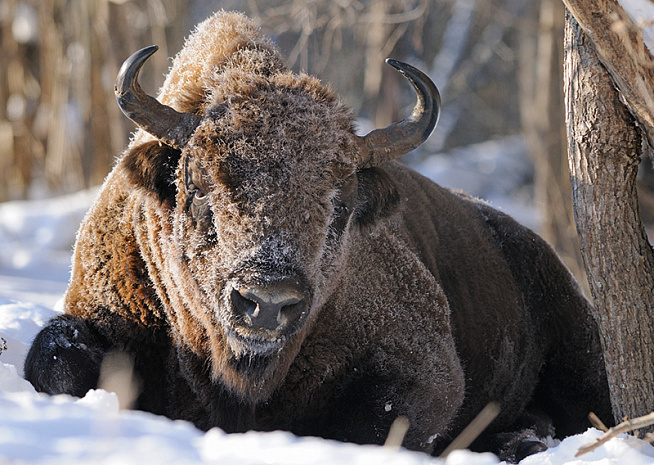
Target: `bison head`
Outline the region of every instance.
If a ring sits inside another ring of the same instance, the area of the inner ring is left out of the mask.
[[[187,112],[179,111],[144,93],[137,80],[141,66],[158,49],[152,46],[135,53],[124,64],[117,79],[116,94],[121,111],[153,139],[134,142],[120,161],[132,183],[150,192],[161,227],[148,232],[150,253],[149,273],[166,308],[176,340],[209,362],[213,377],[251,398],[264,399],[282,378],[326,300],[333,291],[353,234],[385,215],[398,200],[398,192],[389,177],[375,166],[396,158],[421,144],[431,134],[439,115],[440,96],[432,82],[416,68],[393,60],[386,60],[411,82],[419,97],[410,117],[362,137],[355,135],[352,116],[333,92],[314,78],[264,66],[255,72],[233,60],[215,71],[214,87],[204,90],[205,105]]]

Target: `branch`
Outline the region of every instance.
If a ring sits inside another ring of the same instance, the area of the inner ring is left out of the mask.
[[[590,412],[588,416],[591,423],[593,427],[600,430],[605,433],[609,430],[606,426],[599,418],[594,412]]]
[[[496,402],[490,402],[483,408],[471,422],[452,442],[441,454],[439,458],[445,459],[452,451],[459,449],[464,449],[470,446],[475,440],[497,416],[500,412],[500,405]]]
[[[654,142],[654,58],[644,44],[641,32],[616,0],[563,0],[565,5],[594,44],[598,52],[600,60],[610,74],[631,112],[640,124],[651,146]]]
[[[592,451],[620,434],[635,430],[636,429],[643,428],[654,424],[654,412],[650,413],[650,414],[636,418],[632,420],[626,420],[619,424],[609,429],[599,438],[594,442],[580,448],[575,456],[578,457],[584,454]]]

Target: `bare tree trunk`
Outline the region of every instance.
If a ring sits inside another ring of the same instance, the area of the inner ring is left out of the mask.
[[[654,148],[654,59],[644,43],[641,31],[631,20],[617,0],[562,0],[594,45],[599,60],[609,72],[615,85],[620,91],[623,100],[638,122],[648,140],[650,146]]]
[[[569,160],[575,215],[582,254],[601,332],[615,420],[642,415],[654,410],[654,274],[654,256],[640,219],[636,189],[636,176],[642,148],[641,133],[632,115],[624,105],[606,68],[601,64],[595,47],[572,16],[568,15],[565,34],[565,54],[564,77],[566,116],[569,146]]]
[[[141,76],[142,82],[151,89],[156,89],[169,65],[168,55],[179,48],[188,26],[186,20],[188,2],[180,0],[97,1],[79,0],[0,0],[1,9],[0,20],[0,66],[0,201],[25,197],[34,181],[45,178],[53,192],[69,192],[88,185],[101,183],[134,126],[125,119],[115,103],[112,79],[117,74],[120,63],[143,44],[156,43],[162,48]],[[17,36],[14,26],[16,18],[27,18]],[[35,17],[38,24],[32,26],[29,18]]]

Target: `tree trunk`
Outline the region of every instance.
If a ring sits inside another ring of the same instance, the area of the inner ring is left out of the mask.
[[[632,21],[617,0],[562,0],[569,11],[587,35],[596,50],[599,61],[605,66],[612,78],[614,84],[620,91],[621,97],[638,122],[648,140],[650,146],[654,147],[654,59],[644,43],[641,31]]]
[[[594,45],[572,16],[568,15],[565,34],[564,88],[573,202],[581,250],[600,328],[615,420],[643,415],[654,409],[654,330],[653,326],[654,292],[654,257],[640,218],[636,189],[636,176],[642,148],[641,133],[632,115],[621,101],[613,80],[600,61]]]

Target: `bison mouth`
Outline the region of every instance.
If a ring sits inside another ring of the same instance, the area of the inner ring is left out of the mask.
[[[227,342],[233,355],[229,358],[229,365],[237,372],[250,378],[264,378],[270,367],[275,365],[274,361],[285,345],[286,338],[282,336],[267,338],[260,335],[245,335],[237,329],[226,329]]]
[[[266,337],[262,334],[247,333],[242,330],[234,328],[227,328],[226,333],[228,343],[236,358],[245,358],[253,356],[264,357],[272,357],[283,349],[286,340],[286,336],[280,335]]]

